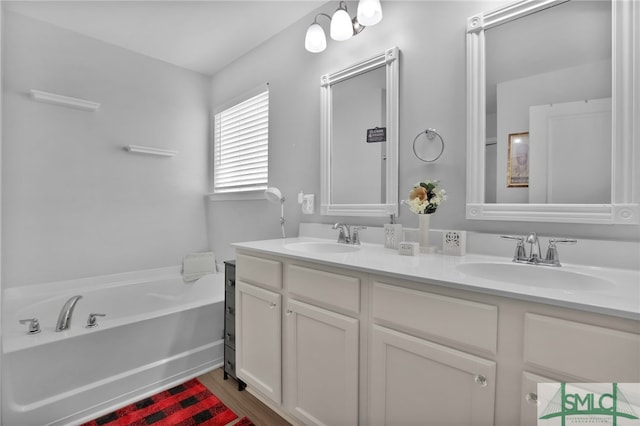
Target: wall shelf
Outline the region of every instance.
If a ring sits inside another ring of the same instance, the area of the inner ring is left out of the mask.
[[[31,97],[36,101],[46,103],[64,106],[87,111],[95,111],[99,108],[101,104],[96,102],[86,100],[37,90],[31,88],[30,93]]]
[[[156,148],[147,146],[133,145],[128,145],[123,148],[128,152],[137,153],[151,155],[168,157],[172,157],[176,155],[179,151]]]

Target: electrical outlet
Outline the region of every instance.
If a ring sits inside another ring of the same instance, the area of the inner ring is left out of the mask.
[[[314,212],[315,197],[314,194],[304,194],[303,197],[302,206],[302,210],[303,214],[313,214]]]

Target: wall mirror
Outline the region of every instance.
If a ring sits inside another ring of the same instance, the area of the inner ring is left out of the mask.
[[[467,219],[506,220],[541,222],[640,224],[640,186],[637,171],[640,164],[640,143],[637,139],[640,120],[637,113],[640,102],[640,77],[633,71],[640,57],[640,44],[632,40],[640,24],[640,5],[625,1],[523,0],[467,19],[467,194],[466,215]]]
[[[321,77],[321,215],[358,216],[386,216],[398,213],[398,95],[399,73],[398,47],[393,47],[380,54],[341,70]]]

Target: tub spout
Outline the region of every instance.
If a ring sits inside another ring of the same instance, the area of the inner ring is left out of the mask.
[[[74,309],[76,304],[82,297],[81,295],[77,295],[72,297],[65,303],[60,312],[57,323],[56,328],[56,332],[59,332],[68,329],[70,325]]]

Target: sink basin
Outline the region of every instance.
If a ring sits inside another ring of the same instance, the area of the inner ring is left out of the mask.
[[[484,262],[482,263],[467,263],[458,265],[455,269],[464,274],[474,277],[509,283],[545,288],[568,290],[595,291],[614,288],[613,283],[603,278],[553,267],[512,263]]]
[[[332,242],[317,242],[298,242],[285,245],[285,248],[291,250],[307,253],[323,254],[342,253],[346,253],[358,251],[360,247],[356,245],[350,245]]]

